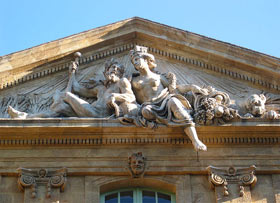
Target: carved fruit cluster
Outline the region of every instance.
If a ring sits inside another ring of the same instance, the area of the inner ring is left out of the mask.
[[[224,105],[218,103],[215,98],[204,98],[200,103],[194,115],[194,119],[197,124],[202,125],[222,124],[235,118],[239,116],[237,110],[235,110]]]

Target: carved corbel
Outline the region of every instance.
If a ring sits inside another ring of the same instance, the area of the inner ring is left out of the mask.
[[[146,167],[146,159],[143,155],[142,152],[137,152],[139,153],[134,153],[129,157],[128,158],[128,168],[129,172],[133,179],[134,178],[142,178],[144,175]]]
[[[245,194],[245,187],[250,186],[250,188],[254,187],[255,183],[256,185],[257,177],[254,175],[256,167],[253,165],[248,168],[245,168],[237,169],[233,167],[229,167],[226,171],[226,169],[217,168],[212,166],[207,167],[208,172],[209,176],[209,180],[212,189],[215,189],[216,193],[217,193],[216,189],[218,189],[215,187],[222,186],[223,190],[223,192],[219,191],[225,197],[230,195],[229,188],[232,184],[233,185],[237,186],[237,190],[233,188],[232,189],[233,193],[238,194],[242,198]],[[220,194],[215,194],[219,196],[222,195]]]
[[[40,170],[32,169],[20,168],[16,170],[19,172],[18,179],[18,186],[21,191],[24,191],[26,187],[30,187],[32,192],[31,196],[35,199],[37,192],[37,186],[40,185],[45,185],[47,188],[47,192],[46,197],[49,198],[51,197],[51,191],[52,187],[60,188],[60,191],[63,192],[65,187],[66,181],[66,175],[67,169],[65,168],[60,169],[56,170],[38,169]]]

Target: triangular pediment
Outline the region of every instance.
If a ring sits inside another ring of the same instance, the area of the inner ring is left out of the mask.
[[[199,67],[203,67],[209,71],[224,76],[247,82],[251,85],[260,87],[262,89],[270,89],[277,92],[280,89],[279,80],[280,59],[227,43],[182,30],[140,18],[136,17],[90,30],[77,34],[4,56],[0,58],[1,79],[0,84],[1,88],[17,84],[34,77],[39,72],[46,75],[50,71],[48,65],[59,64],[58,59],[62,65],[70,61],[68,56],[77,51],[84,53],[84,60],[90,61],[92,57],[101,58],[125,51],[135,44],[140,44],[149,47],[149,51],[156,56],[162,56],[170,60],[181,61],[185,61]],[[57,70],[51,70],[52,73]]]
[[[162,73],[173,72],[176,76],[179,84],[194,84],[201,87],[212,86],[218,90],[227,93],[234,104],[243,100],[251,94],[267,93],[271,99],[277,100],[280,90],[279,75],[280,59],[250,50],[185,31],[136,17],[87,31],[25,50],[1,57],[0,65],[1,69],[1,87],[2,105],[2,117],[7,117],[5,106],[11,105],[25,111],[38,112],[48,108],[52,101],[52,97],[56,90],[63,91],[67,85],[68,75],[68,69],[73,53],[79,51],[84,55],[80,60],[80,68],[77,78],[81,83],[86,82],[92,78],[102,79],[105,61],[113,57],[119,60],[126,68],[126,76],[131,75],[135,70],[129,59],[129,51],[138,44],[147,47],[149,53],[155,55],[158,71]],[[37,106],[36,102],[42,104]]]

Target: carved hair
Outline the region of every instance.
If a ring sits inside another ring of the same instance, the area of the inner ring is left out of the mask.
[[[157,66],[155,62],[155,59],[153,55],[148,53],[147,50],[149,48],[145,47],[136,45],[134,49],[130,51],[130,57],[132,62],[133,58],[137,56],[143,58],[147,60],[149,68],[152,69],[156,67]]]
[[[265,108],[266,97],[262,94],[258,95],[256,94],[254,94],[247,98],[245,105],[246,108],[249,112],[250,113],[255,116],[259,116],[265,113],[266,109]]]
[[[124,73],[125,69],[125,67],[116,60],[117,59],[112,58],[111,59],[106,61],[105,63],[105,67],[104,74],[109,70],[112,65],[118,65],[120,73],[121,73],[120,77],[122,77]]]
[[[146,163],[146,159],[143,155],[142,152],[137,152],[139,153],[133,153],[128,159],[128,168],[130,173],[132,177],[137,178],[142,177],[144,175]]]

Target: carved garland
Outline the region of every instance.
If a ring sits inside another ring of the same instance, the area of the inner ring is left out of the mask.
[[[66,168],[64,168],[57,170],[53,170],[41,169],[37,170],[31,169],[20,168],[16,170],[19,172],[18,182],[18,186],[21,191],[25,191],[25,187],[31,187],[31,194],[32,198],[35,198],[37,193],[37,186],[40,185],[46,185],[47,189],[47,192],[46,197],[49,198],[51,197],[51,188],[54,187],[59,187],[61,192],[63,192],[65,187],[66,181]]]

